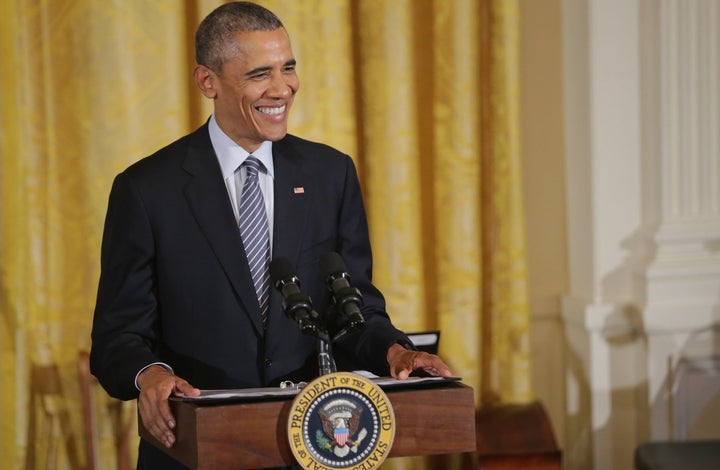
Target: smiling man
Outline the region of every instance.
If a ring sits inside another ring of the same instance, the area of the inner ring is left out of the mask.
[[[238,32],[224,48],[226,60],[222,63],[199,55],[194,74],[195,83],[206,97],[214,100],[215,118],[220,128],[238,145],[249,152],[254,152],[264,141],[277,141],[286,136],[288,114],[299,87],[299,83],[289,37],[285,29],[280,27],[269,31]],[[198,54],[204,54],[204,48],[198,46]]]
[[[450,376],[448,368],[439,357],[415,350],[406,336],[391,324],[382,294],[371,283],[372,260],[367,225],[358,179],[350,157],[330,147],[287,134],[287,118],[300,85],[289,36],[275,14],[250,2],[232,2],[219,7],[200,23],[196,36],[196,66],[192,75],[201,94],[214,101],[214,111],[205,125],[134,164],[115,178],[109,200],[101,253],[101,272],[92,333],[91,370],[112,397],[138,400],[138,408],[147,430],[164,445],[173,447],[175,421],[167,402],[171,394],[197,396],[200,390],[272,386],[286,380],[309,380],[318,374],[316,338],[302,334],[297,324],[283,313],[281,295],[270,287],[268,269],[270,258],[281,257],[290,260],[318,312],[327,312],[332,302],[321,273],[319,258],[334,251],[344,259],[351,280],[363,295],[365,327],[333,345],[337,354],[349,358],[355,366],[404,379],[417,368],[434,375]],[[145,441],[140,442],[138,469],[172,469],[184,467]]]

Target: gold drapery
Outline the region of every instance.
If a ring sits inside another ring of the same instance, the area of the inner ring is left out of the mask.
[[[520,185],[517,58],[518,10],[517,0],[269,0],[260,2],[279,14],[292,38],[302,85],[292,112],[290,131],[334,146],[354,156],[362,180],[375,257],[375,281],[384,292],[395,323],[407,331],[441,329],[441,355],[476,392],[477,404],[495,401],[524,401],[531,398],[528,332],[529,326]],[[99,245],[109,189],[113,176],[127,165],[198,126],[212,109],[191,84],[193,30],[201,18],[221,2],[216,0],[94,1],[6,0],[0,7],[0,328],[0,453],[6,468],[82,468],[84,464],[76,359],[78,350],[87,349],[99,266]],[[101,428],[103,467],[112,466],[112,429],[108,423]]]

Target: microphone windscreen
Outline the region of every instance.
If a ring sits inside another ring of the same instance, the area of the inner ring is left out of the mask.
[[[330,252],[321,256],[320,261],[320,265],[322,276],[327,277],[339,273],[346,273],[346,267],[344,262],[342,258],[338,253],[334,252]]]
[[[277,258],[273,259],[270,265],[270,273],[272,281],[274,282],[285,279],[290,278],[295,276],[295,271],[293,266],[291,262],[286,258],[282,257]]]

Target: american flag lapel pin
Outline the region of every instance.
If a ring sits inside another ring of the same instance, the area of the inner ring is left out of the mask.
[[[300,186],[298,187],[294,187],[293,189],[293,193],[296,194],[304,194],[304,187]]]

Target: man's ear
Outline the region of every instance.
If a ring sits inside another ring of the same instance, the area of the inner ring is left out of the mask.
[[[216,89],[214,88],[216,77],[215,73],[207,67],[203,65],[197,65],[193,71],[193,77],[196,85],[201,92],[209,99],[214,99],[217,94]]]

